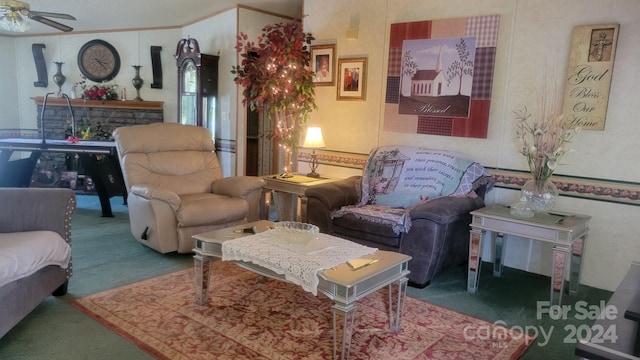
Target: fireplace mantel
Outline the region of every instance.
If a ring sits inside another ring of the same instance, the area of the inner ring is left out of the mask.
[[[151,110],[162,110],[163,108],[164,102],[158,101],[138,101],[128,100],[124,101],[120,100],[110,100],[106,101],[98,100],[70,99],[71,106],[74,107],[97,108],[128,109]],[[66,98],[50,97],[47,100],[47,106],[67,106],[67,102]],[[37,106],[43,105],[44,101],[44,96],[37,96],[32,98]]]
[[[72,133],[90,129],[96,130],[99,125],[104,132],[108,133],[121,126],[141,125],[164,121],[164,115],[163,102],[155,101],[129,101],[113,100],[107,101],[95,100],[73,99],[53,97],[46,98],[46,106],[44,106],[45,97],[32,97],[36,105],[38,117],[42,117],[38,122],[38,128],[45,122],[45,134],[47,139],[65,139]],[[72,114],[70,115],[67,99],[71,105]]]
[[[123,126],[145,125],[164,121],[164,103],[157,101],[131,101],[112,100],[108,101],[76,99],[68,99],[71,106],[71,114],[66,98],[47,96],[46,109],[44,109],[44,97],[39,96],[30,98],[35,102],[38,119],[37,124],[39,132],[48,140],[64,140],[73,135],[81,137],[86,136],[94,140],[105,140],[104,136],[112,133],[114,129]],[[63,170],[70,168],[68,154],[51,152],[44,152],[40,157],[41,167]],[[94,138],[101,135],[103,138]]]

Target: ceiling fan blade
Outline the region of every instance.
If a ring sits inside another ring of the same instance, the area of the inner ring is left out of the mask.
[[[31,15],[31,17],[37,16],[46,17],[50,17],[62,19],[72,20],[76,20],[76,18],[68,14],[54,13],[50,12],[34,11],[30,11]]]
[[[32,16],[31,19],[33,20],[52,27],[65,32],[69,32],[73,30],[73,28],[55,21],[49,19],[41,16]]]

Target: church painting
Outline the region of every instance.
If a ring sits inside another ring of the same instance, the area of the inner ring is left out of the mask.
[[[471,37],[464,38],[403,40],[402,54],[401,85],[399,100],[399,114],[445,117],[465,117],[469,116],[475,52],[475,38]]]
[[[500,15],[490,15],[396,23],[390,25],[383,131],[448,136],[482,138],[487,137]]]

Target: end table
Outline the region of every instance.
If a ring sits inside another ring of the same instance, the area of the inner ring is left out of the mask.
[[[468,277],[468,292],[475,293],[478,289],[480,274],[483,236],[486,231],[490,232],[492,248],[495,254],[493,275],[497,277],[501,276],[504,255],[506,248],[505,235],[513,235],[553,244],[553,266],[551,280],[550,305],[562,305],[562,295],[565,289],[565,274],[569,273],[569,294],[573,296],[577,291],[584,247],[589,229],[588,222],[592,217],[585,215],[557,212],[537,213],[531,218],[522,218],[510,214],[510,207],[506,205],[492,205],[471,212],[472,218],[469,248]]]
[[[263,189],[263,199],[261,212],[263,220],[268,218],[270,207],[273,200],[273,192],[279,192],[284,200],[278,215],[280,217],[286,217],[278,220],[292,220],[302,222],[306,222],[307,216],[306,210],[307,200],[305,193],[306,189],[313,186],[339,180],[334,178],[315,178],[302,175],[295,175],[291,177],[283,177],[279,175],[262,176],[265,181],[265,185]],[[283,212],[292,213],[291,215],[285,215]]]

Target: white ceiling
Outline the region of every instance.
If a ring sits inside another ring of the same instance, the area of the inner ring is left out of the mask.
[[[297,18],[301,18],[303,0],[98,0],[21,0],[28,3],[32,11],[63,13],[73,15],[77,20],[50,19],[73,27],[75,32],[94,31],[101,31],[157,27],[181,26],[206,17],[239,4],[244,5],[278,14]],[[63,33],[58,30],[31,20],[31,29],[23,35]],[[11,33],[0,29],[0,35],[20,35],[17,33]]]

